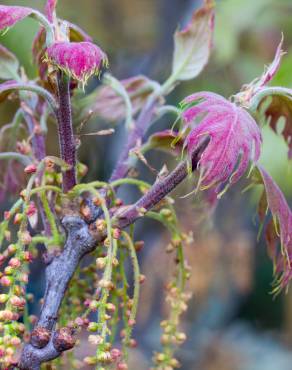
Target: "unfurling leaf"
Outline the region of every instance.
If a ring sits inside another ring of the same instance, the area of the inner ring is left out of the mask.
[[[197,76],[202,70],[207,63],[209,58],[212,43],[212,39],[214,27],[214,5],[213,1],[206,0],[204,6],[196,11],[195,11],[189,24],[182,31],[176,31],[174,38],[174,52],[172,72],[173,77],[174,75],[176,80],[188,80]]]
[[[283,36],[278,46],[273,60],[271,64],[265,69],[264,73],[260,77],[256,78],[250,83],[244,86],[241,92],[234,97],[243,105],[249,107],[252,109],[257,109],[259,102],[259,98],[257,95],[262,96],[262,91],[266,88],[265,86],[272,80],[279,68],[282,56],[285,54],[282,50],[283,40]]]
[[[276,293],[281,289],[287,286],[292,276],[292,213],[283,194],[278,186],[271,177],[262,167],[258,166],[260,177],[265,189],[260,201],[259,215],[263,223],[263,216],[267,210],[266,205],[269,208],[272,214],[273,218],[267,225],[265,234],[268,247],[269,254],[273,261],[276,278],[274,292]]]
[[[200,185],[203,188],[208,188],[214,185],[223,184],[227,181],[234,183],[241,177],[246,170],[250,160],[255,163],[259,159],[261,147],[261,133],[256,123],[247,111],[222,97],[216,94],[208,92],[201,92],[191,95],[184,99],[182,117],[185,125],[185,129],[190,131],[185,141],[188,153],[192,153],[205,138],[206,136],[210,138],[210,141],[203,153],[199,162],[201,174]]]
[[[15,55],[8,50],[4,46],[0,45],[0,79],[8,80],[13,79],[17,77],[19,67],[19,63]]]
[[[256,84],[257,88],[260,88],[266,86],[273,78],[278,70],[279,69],[282,57],[285,54],[282,49],[283,43],[283,35],[282,38],[277,48],[274,59],[271,64],[267,67],[263,74],[259,79]]]
[[[66,21],[69,29],[69,40],[72,42],[81,42],[83,41],[92,42],[92,37],[87,34],[84,30],[75,24]]]
[[[151,135],[147,142],[143,147],[145,147],[145,150],[154,149],[160,150],[161,151],[166,152],[175,156],[179,156],[182,152],[183,146],[183,138],[177,133],[171,130],[163,130],[165,131],[158,132]]]
[[[46,33],[44,28],[41,28],[37,34],[33,41],[32,50],[33,58],[34,62],[38,65],[40,78],[44,80],[48,77],[46,75],[47,69],[47,65],[43,61],[44,56],[46,51]],[[84,31],[80,27],[76,25],[66,21],[66,25],[68,29],[69,35],[69,42],[81,42],[85,41],[88,42],[92,42],[92,38]],[[64,21],[59,20],[59,24]]]
[[[289,147],[289,158],[292,158],[292,90],[284,87],[266,87],[266,84],[271,81],[278,70],[280,65],[281,59],[284,54],[282,50],[283,38],[277,48],[273,62],[268,66],[262,76],[256,79],[249,84],[245,86],[241,92],[235,96],[235,99],[248,108],[253,112],[258,112],[266,118],[268,123],[275,132],[278,133],[278,127],[279,119],[282,118],[285,120],[284,128],[281,133]]]

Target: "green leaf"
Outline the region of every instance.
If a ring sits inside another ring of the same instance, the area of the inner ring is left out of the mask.
[[[175,80],[188,80],[197,76],[202,70],[207,63],[209,58],[211,48],[214,25],[214,3],[210,0],[205,0],[205,5],[196,11],[195,11],[189,24],[182,31],[176,31],[174,38],[174,52],[172,74],[175,78]]]
[[[5,80],[16,79],[18,76],[19,63],[15,55],[8,50],[4,46],[0,45],[0,79],[1,79]]]

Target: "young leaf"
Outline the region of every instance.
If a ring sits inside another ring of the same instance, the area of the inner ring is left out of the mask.
[[[259,159],[261,147],[261,133],[254,119],[250,116],[248,112],[216,94],[208,92],[202,92],[191,95],[184,99],[182,117],[186,127],[190,131],[186,139],[185,144],[190,154],[202,141],[207,135],[211,139],[207,147],[202,154],[199,164],[201,172],[201,184],[203,188],[208,188],[216,184],[220,184],[224,183],[229,179],[229,183],[235,183],[243,174],[246,170],[250,160],[255,162]],[[198,119],[201,119],[200,123],[196,125]]]
[[[292,157],[292,97],[292,89],[281,87],[266,87],[267,83],[271,81],[279,68],[281,59],[284,54],[282,50],[283,38],[277,48],[273,62],[268,66],[262,76],[256,79],[249,84],[238,94],[235,97],[241,104],[248,107],[251,112],[258,112],[266,117],[268,123],[277,134],[277,128],[280,117],[283,117],[285,121],[285,125],[283,130],[281,133],[289,147],[288,157]]]
[[[0,79],[8,80],[16,78],[18,74],[19,64],[18,60],[17,60],[16,56],[7,49],[4,46],[0,45]]]
[[[40,28],[39,32],[36,35],[33,41],[32,50],[33,57],[34,63],[38,64],[39,71],[39,75],[43,80],[47,79],[46,72],[47,74],[47,65],[43,61],[45,55],[46,49],[46,33],[44,28]],[[85,41],[88,42],[92,42],[92,38],[84,31],[78,26],[72,23],[66,21],[68,29],[69,35],[69,42],[81,42]],[[59,23],[64,22],[59,19]]]
[[[80,42],[84,41],[91,42],[93,41],[91,36],[87,34],[84,30],[77,25],[70,22],[66,21],[69,29],[69,40],[72,42]]]
[[[188,80],[197,76],[202,70],[207,63],[209,58],[214,27],[214,1],[206,0],[204,6],[193,13],[192,19],[188,25],[181,31],[176,31],[174,38],[174,51],[172,72],[172,76],[175,76],[175,80]]]
[[[266,229],[266,239],[268,244],[269,256],[273,259],[275,266],[275,272],[277,277],[275,291],[276,292],[280,289],[286,287],[292,276],[292,213],[283,194],[278,186],[271,177],[262,167],[258,166],[258,168],[265,190],[264,194],[266,199],[261,198],[261,202],[264,206],[267,205],[271,212],[273,217],[273,222],[269,222]],[[261,209],[260,217],[262,220],[264,212],[263,206],[259,208]],[[278,248],[277,239],[280,239],[281,248]]]
[[[260,96],[261,97],[262,93],[266,88],[265,86],[271,81],[278,70],[280,66],[280,64],[282,57],[285,53],[282,50],[283,40],[283,36],[278,46],[273,60],[271,64],[265,69],[264,73],[260,77],[256,78],[250,83],[244,86],[241,92],[234,96],[242,105],[250,107],[254,110],[258,107],[259,101]]]
[[[142,148],[143,152],[146,150],[152,149],[156,149],[165,152],[177,157],[178,156],[182,153],[183,145],[183,138],[177,133],[171,130],[163,130],[165,131],[157,132],[150,136],[147,142]]]
[[[289,148],[288,156],[290,160],[292,157],[292,90],[287,88],[277,87],[267,87],[261,89],[258,94],[255,95],[251,101],[251,105],[258,111],[268,103],[268,107],[263,112],[266,118],[268,123],[275,132],[278,133],[278,124],[280,118],[284,118],[284,127],[281,133],[285,140]]]
[[[282,57],[285,54],[282,49],[283,43],[283,35],[282,38],[277,48],[274,59],[271,64],[267,67],[263,74],[259,79],[257,83],[257,88],[260,88],[267,85],[273,78],[278,70],[279,69]]]
[[[28,7],[16,6],[12,6],[0,5],[0,30],[5,30],[13,26],[20,21],[29,16],[33,17],[37,20],[44,26],[46,30],[46,34],[47,44],[51,44],[54,38],[54,34],[53,29],[51,25],[43,14],[34,9]]]

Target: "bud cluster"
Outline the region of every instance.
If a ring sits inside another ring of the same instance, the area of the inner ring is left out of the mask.
[[[23,245],[18,243],[16,244],[10,244],[2,255],[1,254],[3,262],[5,261],[5,266],[2,272],[0,272],[0,283],[1,287],[0,302],[0,330],[1,334],[0,339],[0,350],[1,354],[0,359],[0,363],[6,366],[15,364],[16,360],[15,357],[17,349],[21,343],[21,339],[25,334],[25,326],[18,321],[24,314],[25,305],[31,298],[25,291],[25,287],[28,281],[27,266],[34,256],[28,251],[23,249]]]

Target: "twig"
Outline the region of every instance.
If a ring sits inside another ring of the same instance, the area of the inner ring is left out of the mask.
[[[63,72],[59,72],[57,80],[58,80],[58,95],[59,99],[58,120],[58,129],[60,150],[61,158],[72,167],[68,170],[63,173],[63,189],[65,193],[72,189],[76,184],[76,147],[73,132],[72,118],[70,98],[70,79]]]

